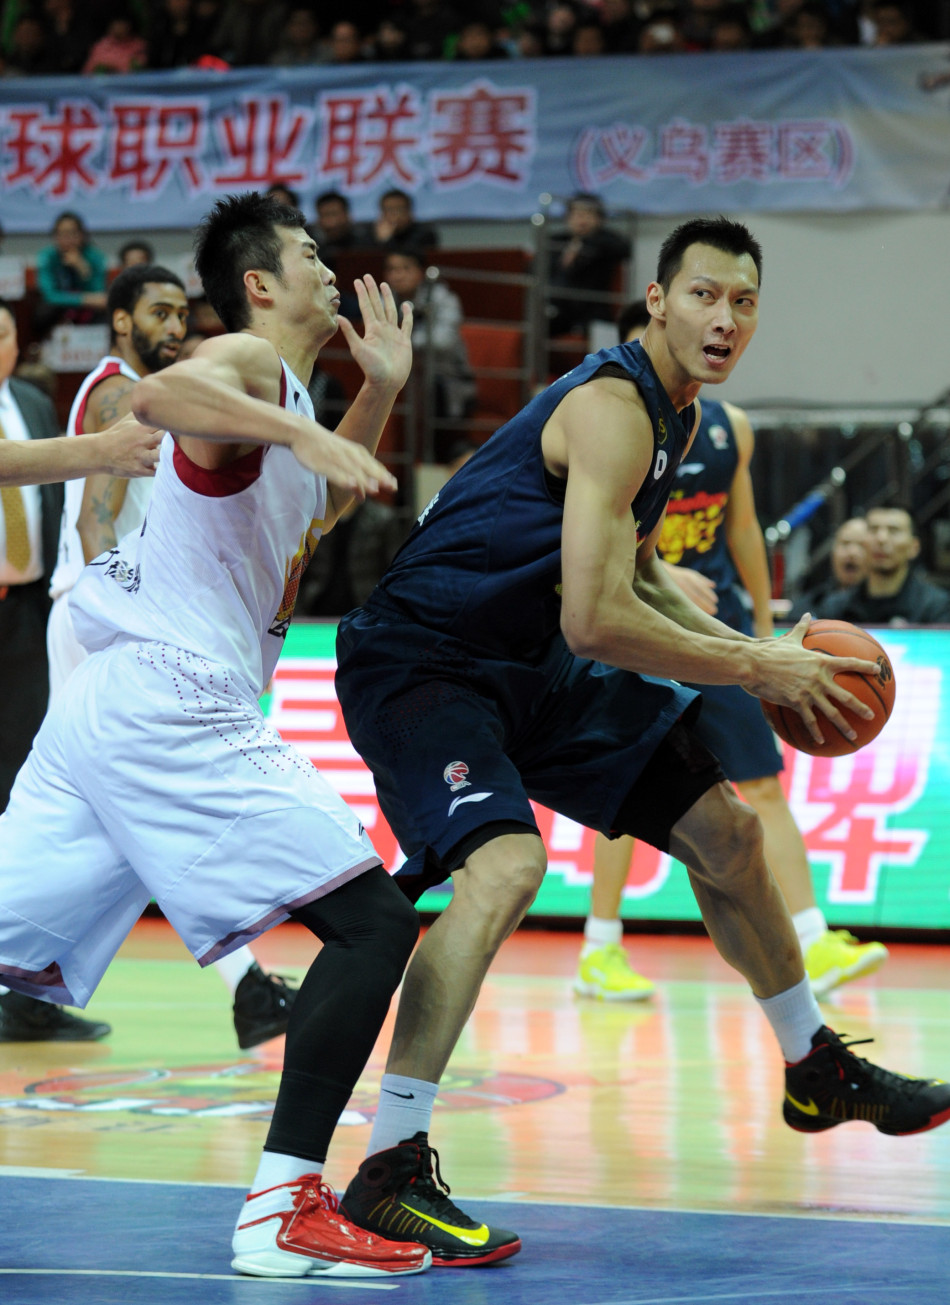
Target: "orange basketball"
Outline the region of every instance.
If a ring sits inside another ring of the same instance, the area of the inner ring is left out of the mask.
[[[800,714],[793,709],[762,700],[763,711],[772,729],[784,740],[799,750],[816,756],[837,757],[857,751],[878,735],[889,718],[894,704],[896,689],[893,669],[885,651],[873,636],[851,623],[837,620],[818,620],[812,622],[803,640],[804,648],[836,656],[857,657],[878,663],[877,675],[868,675],[852,672],[836,675],[835,680],[875,711],[872,720],[864,720],[839,704],[842,714],[858,735],[853,742],[827,719],[819,716],[825,743],[820,745],[812,738]]]

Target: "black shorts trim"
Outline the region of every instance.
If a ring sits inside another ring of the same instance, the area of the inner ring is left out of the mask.
[[[449,850],[445,857],[439,858],[432,848],[425,848],[424,857],[415,856],[396,872],[394,880],[403,893],[414,903],[427,891],[448,879],[453,872],[461,867],[474,852],[495,838],[514,833],[521,834],[525,833],[540,837],[537,827],[521,821],[511,820],[500,820],[483,825],[471,831]],[[421,859],[422,869],[418,868]]]
[[[622,802],[608,835],[612,837],[631,835],[665,852],[669,852],[670,838],[673,827],[704,793],[726,778],[718,760],[682,720],[677,721],[657,747],[649,761]]]

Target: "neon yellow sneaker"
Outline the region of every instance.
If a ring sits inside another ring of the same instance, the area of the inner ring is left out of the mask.
[[[649,998],[655,990],[655,985],[648,979],[634,971],[623,947],[619,944],[608,944],[581,955],[573,985],[574,991],[580,995],[611,1001],[639,1001]]]
[[[888,959],[888,950],[880,942],[862,943],[846,930],[828,930],[808,948],[805,954],[805,966],[814,994],[819,997],[834,988],[859,977],[876,971]]]

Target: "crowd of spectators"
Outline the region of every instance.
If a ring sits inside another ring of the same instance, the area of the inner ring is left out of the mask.
[[[217,68],[271,64],[286,67],[448,59],[462,61],[559,56],[592,57],[608,55],[901,44],[950,38],[950,6],[927,0],[585,0],[441,0],[362,0],[346,5],[337,0],[133,0],[2,0],[0,7],[0,75],[103,74],[193,66]]]

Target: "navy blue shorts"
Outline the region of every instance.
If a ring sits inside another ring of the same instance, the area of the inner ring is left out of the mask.
[[[485,827],[537,829],[530,799],[588,827],[609,833],[625,798],[654,751],[698,695],[687,687],[577,659],[558,638],[537,665],[505,661],[476,651],[454,639],[364,608],[347,616],[339,626],[337,691],[350,738],[374,774],[380,806],[407,857],[423,856],[443,867],[442,879],[461,862],[451,855]]]
[[[784,767],[780,744],[764,717],[759,701],[736,685],[696,686],[702,692],[702,708],[699,718],[693,723],[692,731],[718,759],[727,778],[734,783],[777,775]],[[751,618],[747,607],[734,590],[719,591],[718,618],[735,630],[748,635],[753,633]]]

